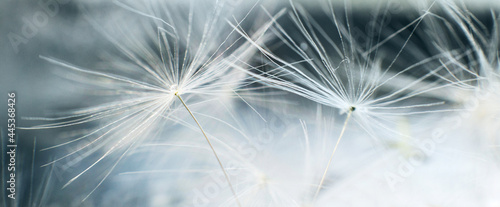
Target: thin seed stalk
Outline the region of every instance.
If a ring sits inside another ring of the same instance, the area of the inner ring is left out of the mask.
[[[223,165],[210,140],[206,134],[202,127],[192,112],[184,101],[178,93],[175,93],[175,94],[179,99],[191,116],[196,123],[199,128],[204,136],[214,155],[217,160],[220,167],[225,177],[225,178],[229,185],[230,189],[232,192],[235,198],[236,202],[239,207],[241,207],[241,205],[234,189],[231,183],[228,175]]]
[[[319,185],[314,195],[313,200],[313,204],[315,203],[318,195],[323,185],[328,171],[332,162],[334,155],[341,140],[343,136],[352,113],[355,109],[354,107],[351,107],[349,110],[342,129],[338,139],[333,150],[328,163],[322,177]]]

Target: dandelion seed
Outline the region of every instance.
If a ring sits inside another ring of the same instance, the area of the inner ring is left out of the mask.
[[[230,180],[220,159],[210,140],[193,113],[184,101],[189,99],[204,100],[209,96],[220,97],[230,94],[245,81],[245,75],[241,71],[232,69],[235,62],[249,60],[256,50],[235,33],[225,21],[230,17],[231,13],[225,13],[225,1],[196,2],[190,1],[188,9],[156,1],[146,3],[114,1],[116,4],[145,20],[145,29],[140,36],[125,36],[121,39],[115,39],[111,33],[104,33],[122,54],[108,61],[109,71],[101,71],[75,66],[53,58],[41,56],[41,58],[85,76],[98,79],[93,82],[98,89],[110,89],[117,92],[112,101],[75,112],[71,115],[52,119],[39,118],[38,120],[56,121],[56,122],[33,127],[29,129],[39,129],[67,127],[94,122],[106,123],[92,132],[55,146],[48,149],[77,144],[85,140],[89,141],[73,151],[47,164],[48,165],[72,157],[77,160],[89,157],[91,152],[103,147],[108,148],[95,161],[64,185],[66,187],[112,154],[118,154],[113,164],[99,183],[84,200],[88,198],[104,181],[127,154],[149,136],[161,120],[173,119],[172,114],[176,98],[180,101],[197,125],[205,138],[220,166],[239,207],[239,202]],[[126,30],[132,27],[126,23],[113,28],[114,32],[126,34],[136,34],[137,30],[130,33]],[[261,37],[265,30],[258,28],[253,37]],[[240,20],[233,23],[239,25],[247,16],[243,16]]]
[[[268,65],[274,68],[267,71],[255,67],[249,74],[266,84],[272,87],[293,93],[326,106],[338,109],[341,114],[346,114],[345,122],[323,176],[314,196],[315,198],[321,189],[336,150],[351,117],[375,138],[374,128],[378,128],[398,134],[398,132],[386,126],[393,117],[429,113],[443,112],[449,110],[432,110],[433,107],[443,104],[442,101],[418,103],[414,100],[423,94],[447,87],[453,84],[446,84],[442,85],[428,80],[438,72],[444,70],[444,66],[433,67],[429,72],[408,82],[403,82],[405,75],[414,70],[435,65],[442,55],[438,55],[421,60],[405,68],[392,72],[395,62],[402,53],[421,22],[428,14],[429,9],[422,15],[408,25],[400,29],[377,44],[370,42],[368,49],[363,49],[353,37],[349,17],[345,14],[345,24],[341,22],[333,8],[333,3],[329,1],[328,16],[334,28],[329,28],[320,24],[303,8],[291,2],[292,11],[289,16],[293,24],[298,31],[284,27],[278,21],[273,19],[274,26],[272,30],[282,42],[284,47],[292,51],[303,61],[297,62],[288,62],[286,58],[275,54],[268,50],[265,44],[257,42],[240,32],[244,36],[268,58]],[[379,48],[388,41],[406,30],[410,30],[395,56],[387,66],[383,66]],[[392,88],[389,92],[385,89],[391,83],[397,83],[404,86],[398,88]],[[309,50],[303,50],[305,42],[308,46]],[[301,34],[294,36],[294,32]],[[421,87],[412,88],[417,85]]]

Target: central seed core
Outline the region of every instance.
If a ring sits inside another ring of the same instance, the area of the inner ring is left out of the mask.
[[[178,95],[180,92],[178,85],[175,84],[170,87],[170,91],[174,92],[174,95]]]

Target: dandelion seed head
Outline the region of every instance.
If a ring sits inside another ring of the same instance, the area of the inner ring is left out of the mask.
[[[53,149],[65,147],[73,147],[64,155],[56,158],[46,165],[65,161],[75,166],[79,163],[84,167],[72,173],[72,178],[64,184],[64,188],[88,174],[100,171],[102,176],[95,180],[96,185],[85,198],[89,198],[126,157],[146,140],[156,138],[166,126],[176,126],[193,127],[190,123],[180,117],[196,113],[189,110],[180,116],[176,113],[182,105],[174,102],[180,100],[184,106],[197,104],[189,101],[194,100],[200,103],[218,97],[232,96],[239,86],[247,80],[245,74],[232,67],[252,58],[256,50],[240,39],[227,22],[234,22],[239,25],[245,19],[245,15],[222,12],[226,4],[220,1],[191,1],[187,4],[177,4],[170,2],[152,0],[144,2],[130,1],[113,1],[122,9],[129,13],[122,20],[110,26],[105,27],[94,21],[95,26],[116,48],[115,53],[105,56],[103,65],[105,69],[94,69],[77,66],[52,58],[42,57],[43,59],[69,70],[64,70],[65,73],[75,73],[87,78],[81,82],[91,86],[97,91],[102,90],[108,92],[100,94],[100,99],[87,108],[73,111],[70,115],[46,120],[55,122],[33,127],[35,129],[70,127],[89,123],[93,126],[90,132],[79,134],[70,140],[48,148]],[[261,36],[263,30],[255,36]],[[186,105],[180,96],[186,101]]]
[[[430,72],[416,79],[410,76],[413,71],[433,65],[440,56],[424,58],[404,68],[394,69],[394,64],[402,53],[410,50],[405,47],[412,37],[416,28],[429,13],[426,12],[379,43],[373,42],[366,48],[358,43],[351,33],[351,21],[348,16],[341,18],[331,3],[327,9],[326,16],[330,20],[329,24],[320,23],[300,5],[291,2],[291,10],[289,17],[294,27],[286,27],[276,20],[273,29],[285,48],[292,51],[301,60],[293,62],[288,61],[286,56],[272,52],[266,49],[269,46],[254,42],[254,45],[270,60],[267,64],[273,66],[272,70],[259,70],[257,67],[252,75],[269,86],[298,95],[323,105],[337,109],[341,115],[350,112],[368,127],[383,126],[382,122],[388,121],[399,115],[405,115],[440,112],[432,109],[443,102],[432,102],[414,101],[425,94],[443,88],[436,84],[427,84],[428,78],[438,71],[443,70],[443,67],[432,68]],[[396,54],[389,64],[384,63],[384,52],[378,52],[382,45],[396,36],[403,34],[403,30],[408,34]],[[308,46],[306,51],[304,47],[304,43]]]

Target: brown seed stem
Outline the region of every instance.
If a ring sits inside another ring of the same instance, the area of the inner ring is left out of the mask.
[[[210,139],[208,137],[200,124],[186,104],[178,93],[175,93],[175,95],[176,95],[187,110],[191,116],[198,126],[204,136],[214,155],[217,160],[220,167],[224,175],[235,198],[236,202],[239,207],[241,207],[241,205],[234,189],[231,183],[228,175],[223,165],[216,152],[216,151],[211,143]]]
[[[328,171],[332,162],[333,158],[341,139],[342,138],[346,128],[349,120],[352,114],[352,112],[356,109],[353,107],[352,106],[349,110],[342,129],[338,139],[330,157],[328,164],[323,174],[322,178],[318,187],[314,195],[313,200],[313,204],[314,204],[321,189],[323,185]]]

